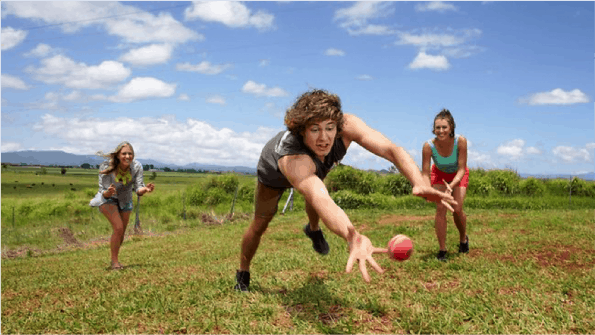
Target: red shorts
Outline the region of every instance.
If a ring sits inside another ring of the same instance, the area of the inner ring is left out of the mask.
[[[431,185],[441,184],[442,185],[444,184],[443,179],[450,183],[454,178],[456,176],[456,172],[451,174],[441,171],[434,165],[432,165],[431,172]],[[467,167],[464,175],[459,183],[458,187],[463,187],[467,188],[469,181],[469,171],[468,167]]]

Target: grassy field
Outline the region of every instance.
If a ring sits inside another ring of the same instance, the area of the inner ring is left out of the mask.
[[[593,210],[555,211],[470,211],[468,221],[471,250],[468,255],[451,254],[447,263],[434,260],[437,244],[433,230],[433,212],[428,210],[385,212],[357,210],[348,212],[355,225],[377,245],[385,245],[391,236],[400,233],[410,236],[415,244],[415,253],[409,261],[395,262],[382,255],[375,256],[387,271],[382,275],[372,274],[372,283],[366,285],[357,271],[351,274],[343,273],[347,258],[346,246],[342,239],[327,234],[332,253],[323,257],[315,253],[300,229],[307,218],[302,211],[276,217],[265,235],[252,267],[252,293],[243,294],[232,290],[241,237],[248,224],[246,220],[220,225],[203,225],[160,236],[130,236],[123,245],[121,260],[127,267],[121,271],[109,271],[109,251],[107,243],[91,243],[42,254],[2,260],[2,333],[593,333],[595,329],[594,215]],[[449,218],[448,249],[456,251],[457,235]]]
[[[345,210],[357,228],[380,247],[396,234],[407,234],[415,243],[415,252],[410,260],[398,263],[381,254],[375,257],[387,271],[382,276],[372,272],[372,284],[364,284],[359,273],[344,274],[348,250],[342,239],[327,233],[332,252],[327,256],[318,256],[300,229],[307,220],[300,195],[295,198],[295,210],[273,219],[252,265],[252,293],[242,294],[232,290],[242,234],[248,226],[252,208],[254,176],[218,177],[203,174],[159,173],[154,181],[157,191],[141,199],[141,235],[129,230],[119,258],[127,267],[121,271],[109,271],[109,224],[96,209],[89,208],[88,203],[97,191],[97,170],[69,169],[64,176],[56,169],[42,175],[29,168],[2,170],[2,333],[595,333],[595,234],[595,204],[591,197],[572,197],[572,206],[566,196],[470,196],[466,202],[471,250],[468,255],[456,255],[458,235],[450,217],[447,245],[451,253],[447,263],[435,261],[437,245],[433,227],[434,206],[413,197],[366,194],[365,185],[382,185],[378,180],[332,194]],[[222,220],[230,210],[234,189],[239,190],[233,220]],[[204,187],[217,181],[226,190]],[[281,210],[287,197],[287,191],[279,204]]]

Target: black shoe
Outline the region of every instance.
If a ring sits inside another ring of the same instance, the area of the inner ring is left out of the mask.
[[[447,251],[445,250],[440,250],[437,255],[437,259],[440,261],[446,261],[447,259]]]
[[[236,275],[236,280],[237,284],[234,287],[234,289],[240,291],[245,292],[249,291],[250,279],[250,273],[247,271],[243,271],[237,270]]]
[[[315,231],[311,231],[309,223],[304,226],[304,232],[312,241],[314,250],[320,254],[324,255],[328,254],[330,249],[328,244],[323,235],[322,230]]]
[[[464,243],[460,243],[459,248],[459,253],[468,253],[469,251],[469,239],[467,235],[466,237],[466,242]]]

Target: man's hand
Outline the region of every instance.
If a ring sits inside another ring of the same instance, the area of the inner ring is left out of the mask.
[[[446,206],[449,211],[454,212],[454,210],[451,205],[456,205],[458,204],[454,199],[451,194],[445,193],[446,192],[441,192],[431,187],[427,186],[415,186],[412,191],[413,195],[425,198],[427,201],[436,202],[442,202],[442,204]]]
[[[372,256],[375,253],[385,253],[389,250],[385,248],[377,248],[373,246],[371,242],[367,237],[356,232],[353,226],[347,228],[349,233],[347,239],[350,253],[345,272],[350,273],[356,260],[358,261],[360,270],[365,281],[369,283],[370,281],[370,276],[368,273],[366,265],[367,260],[373,268],[381,275],[384,271],[375,261]]]

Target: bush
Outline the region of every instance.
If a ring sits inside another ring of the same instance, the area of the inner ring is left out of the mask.
[[[519,189],[521,194],[531,196],[543,196],[546,191],[546,187],[543,182],[531,177],[523,180],[519,183]]]
[[[569,194],[569,182],[568,180],[560,179],[549,179],[545,184],[547,190],[550,195],[563,196],[568,196]]]
[[[360,195],[348,190],[341,190],[333,194],[332,197],[334,201],[337,205],[343,209],[354,209],[369,208],[369,202],[367,197]]]
[[[591,197],[595,196],[594,188],[590,185],[584,180],[577,177],[574,177],[571,182],[570,185],[572,195],[583,196],[591,196]]]
[[[468,193],[471,195],[485,196],[489,196],[494,189],[491,183],[491,181],[487,176],[483,175],[484,176],[475,175],[472,179],[471,175],[469,178]]]
[[[216,205],[224,202],[228,202],[231,204],[232,199],[230,195],[226,193],[224,189],[218,188],[211,188],[207,191],[205,201],[204,199],[204,204],[211,205]]]
[[[200,186],[202,185],[193,185],[189,187],[188,186],[186,193],[187,200],[189,205],[196,206],[203,204],[203,203],[206,198],[206,191]]]
[[[487,173],[487,177],[489,178],[494,189],[503,195],[513,195],[518,193],[518,185],[520,178],[516,172],[509,170],[492,170]]]
[[[381,188],[380,189],[383,194],[397,196],[406,195],[410,195],[412,191],[412,186],[408,179],[404,175],[400,174],[390,174],[381,178],[380,181]]]
[[[330,192],[334,192],[342,190],[350,190],[359,194],[365,195],[379,191],[379,177],[376,173],[363,171],[344,165],[340,165],[332,170],[326,177],[326,185]]]
[[[209,181],[206,186],[206,189],[209,190],[213,188],[220,188],[225,192],[229,194],[234,194],[239,184],[239,179],[236,175],[232,174],[223,175],[215,177],[211,177]]]
[[[243,185],[239,188],[238,193],[238,200],[240,200],[252,202],[254,201],[255,193],[255,186],[253,185]]]

